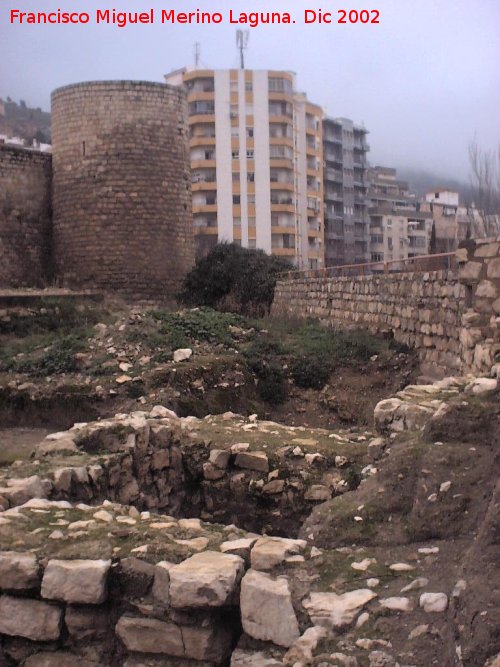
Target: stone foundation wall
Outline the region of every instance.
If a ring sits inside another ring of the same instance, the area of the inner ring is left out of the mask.
[[[457,253],[459,271],[442,271],[338,278],[318,277],[283,280],[277,284],[272,309],[274,315],[292,317],[316,317],[326,325],[366,329],[375,333],[391,332],[395,340],[417,350],[423,363],[439,369],[477,374],[489,374],[500,350],[500,241],[496,239],[463,242]]]
[[[51,155],[19,148],[0,146],[0,287],[42,286],[50,271],[51,197]]]

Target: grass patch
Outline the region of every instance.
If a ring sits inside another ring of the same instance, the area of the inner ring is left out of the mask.
[[[91,335],[91,331],[83,328],[76,332],[61,336],[51,336],[51,343],[47,346],[47,338],[43,337],[37,341],[30,338],[30,343],[24,351],[12,356],[13,348],[2,351],[0,358],[0,371],[5,371],[40,376],[76,372],[80,369],[74,355],[86,349],[86,339]]]

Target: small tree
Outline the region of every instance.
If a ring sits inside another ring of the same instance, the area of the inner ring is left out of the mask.
[[[485,233],[498,233],[498,228],[490,229],[492,220],[497,222],[497,217],[500,213],[500,144],[496,149],[485,150],[479,146],[476,139],[469,143],[469,161],[471,172],[470,177],[475,205],[483,222]],[[498,227],[495,223],[492,227]]]
[[[248,249],[229,243],[221,243],[216,246],[204,257],[198,260],[195,266],[185,278],[181,292],[177,296],[179,302],[188,306],[207,306],[221,310],[229,310],[246,315],[261,316],[269,312],[274,295],[274,290],[278,274],[292,268],[286,259],[266,254],[263,250]]]

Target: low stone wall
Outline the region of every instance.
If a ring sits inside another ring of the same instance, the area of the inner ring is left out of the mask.
[[[366,329],[376,332],[392,331],[396,341],[418,350],[422,361],[457,370],[461,367],[459,332],[465,300],[465,288],[459,281],[456,273],[449,271],[337,278],[319,277],[282,281],[277,284],[272,311],[274,315],[293,317],[316,317],[327,325],[351,328]]]
[[[341,278],[313,277],[284,280],[277,283],[272,310],[273,315],[292,317],[316,317],[326,325],[364,329],[374,332],[391,332],[395,340],[417,350],[422,362],[441,369],[479,374],[489,373],[500,349],[500,334],[498,325],[500,312],[500,241],[493,239],[465,242],[457,253],[460,270],[349,277]]]

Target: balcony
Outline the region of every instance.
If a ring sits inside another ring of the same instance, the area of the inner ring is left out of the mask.
[[[334,168],[326,168],[324,172],[325,181],[326,180],[343,183],[343,175],[342,171],[333,169]]]
[[[324,199],[328,201],[342,201],[343,199],[343,195],[341,192],[337,192],[329,191],[325,190],[324,195]]]

